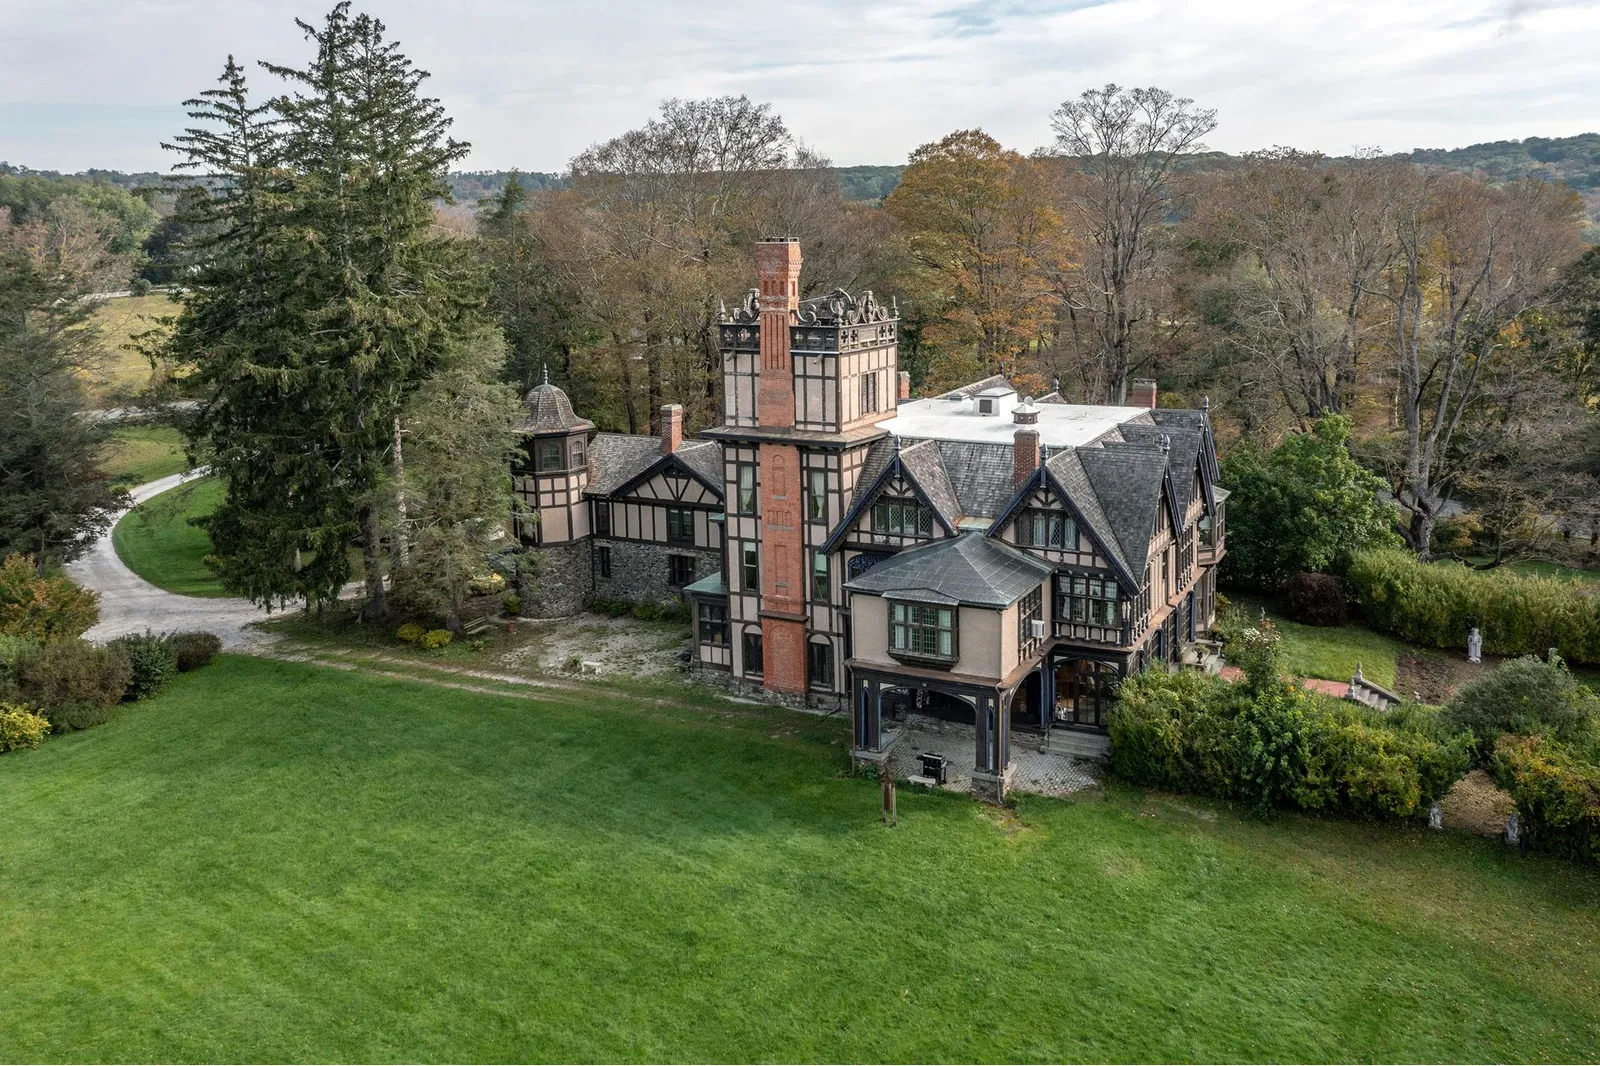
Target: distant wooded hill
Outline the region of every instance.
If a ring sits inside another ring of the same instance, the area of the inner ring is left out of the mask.
[[[1481,172],[1492,181],[1510,181],[1529,176],[1563,181],[1583,196],[1590,219],[1600,225],[1600,133],[1587,133],[1565,138],[1534,137],[1477,144],[1457,149],[1417,149],[1400,155],[1420,164],[1467,172]],[[879,201],[898,185],[902,165],[864,165],[832,168],[840,180],[846,200]],[[508,171],[452,172],[450,179],[454,199],[467,205],[498,192],[506,181]],[[96,169],[72,176],[104,181],[127,188],[159,186],[162,177],[154,173],[130,173]],[[567,182],[563,174],[519,171],[523,184],[530,189],[563,188]],[[1191,161],[1191,166],[1206,169],[1237,166],[1243,158],[1223,153],[1207,153]],[[63,176],[51,171],[31,171],[0,164],[0,172],[23,173],[51,177]]]
[[[903,167],[896,165],[866,165],[831,169],[839,177],[846,200],[873,201],[883,199],[898,183]],[[469,203],[498,193],[509,176],[509,171],[476,171],[472,172],[455,172],[450,175],[452,195],[458,202]],[[564,188],[568,181],[563,174],[517,171],[519,178],[526,189]]]

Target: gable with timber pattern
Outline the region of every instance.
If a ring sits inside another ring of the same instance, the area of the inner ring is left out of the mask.
[[[874,550],[897,550],[955,535],[956,531],[931,503],[927,494],[896,457],[852,506],[839,527],[822,549],[831,552],[842,546]]]

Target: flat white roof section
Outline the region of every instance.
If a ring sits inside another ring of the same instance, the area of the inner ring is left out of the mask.
[[[1011,444],[1019,426],[1009,414],[986,416],[963,404],[937,397],[899,403],[896,417],[878,423],[879,427],[898,437]],[[1145,407],[1058,404],[1039,404],[1037,424],[1027,427],[1038,430],[1042,446],[1055,448],[1087,445],[1119,426],[1149,413]]]

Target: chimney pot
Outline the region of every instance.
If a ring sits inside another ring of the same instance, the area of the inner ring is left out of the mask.
[[[1013,458],[1013,488],[1018,487],[1036,472],[1040,464],[1040,435],[1037,429],[1029,428],[1019,428],[1014,435]]]
[[[681,446],[683,435],[683,408],[676,404],[667,404],[660,409],[661,435],[661,455],[671,455]]]

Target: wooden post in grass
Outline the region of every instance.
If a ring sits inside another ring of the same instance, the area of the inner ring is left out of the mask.
[[[882,804],[883,808],[882,819],[883,823],[890,827],[897,827],[897,811],[895,782],[893,778],[887,771],[887,766],[880,766],[880,779],[882,787]]]

